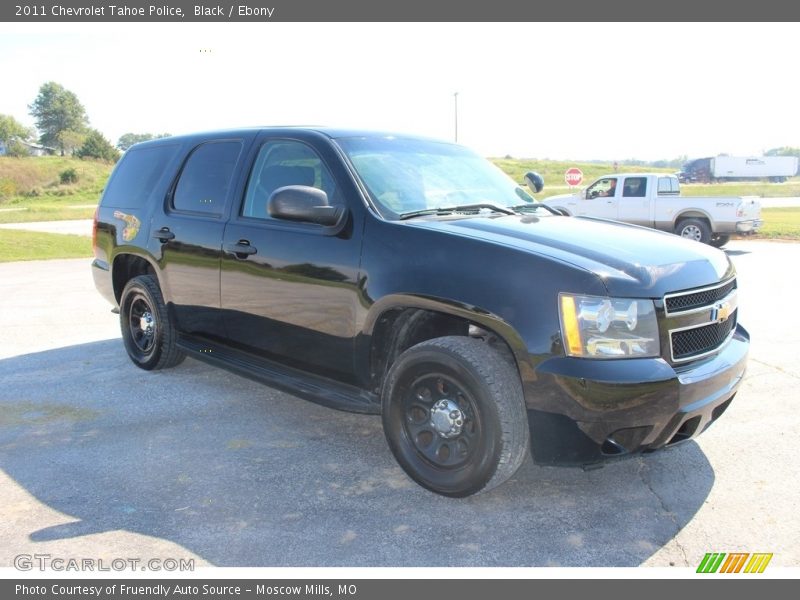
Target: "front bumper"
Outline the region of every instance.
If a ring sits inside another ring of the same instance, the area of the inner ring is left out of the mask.
[[[749,346],[749,334],[738,324],[737,329],[729,342],[716,355],[675,368],[661,358],[604,361],[570,358],[554,358],[543,362],[537,367],[538,380],[525,385],[533,457],[538,464],[565,464],[582,465],[659,449],[696,437],[721,416],[735,396],[744,376]]]

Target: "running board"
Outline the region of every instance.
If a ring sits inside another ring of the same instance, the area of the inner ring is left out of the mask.
[[[327,407],[343,411],[367,414],[380,414],[381,408],[379,397],[373,393],[367,392],[356,387],[296,369],[216,343],[186,335],[179,335],[177,342],[178,347],[195,358],[287,392]]]

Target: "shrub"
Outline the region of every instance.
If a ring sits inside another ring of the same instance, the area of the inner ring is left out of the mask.
[[[74,168],[70,168],[63,171],[59,174],[60,182],[63,185],[72,184],[77,183],[78,179],[78,174]]]
[[[83,145],[75,154],[81,158],[90,158],[102,160],[109,162],[115,162],[119,157],[119,151],[111,145],[109,141],[105,139],[99,131],[95,130],[91,130],[87,136]]]

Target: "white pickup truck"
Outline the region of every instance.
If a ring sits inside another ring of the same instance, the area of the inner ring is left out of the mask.
[[[727,243],[732,233],[747,234],[755,233],[762,224],[760,200],[756,197],[681,197],[678,179],[674,175],[653,173],[624,173],[603,176],[576,194],[553,196],[542,202],[566,215],[597,217],[621,221],[675,233],[680,236],[720,247]]]

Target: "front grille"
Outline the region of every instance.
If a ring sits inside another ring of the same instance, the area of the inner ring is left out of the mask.
[[[693,292],[689,291],[684,293],[672,294],[665,297],[665,304],[667,313],[671,314],[693,310],[711,305],[725,297],[733,291],[736,287],[736,279],[733,279],[717,287],[709,288]]]
[[[685,360],[712,352],[725,342],[735,328],[736,324],[738,311],[734,311],[728,319],[720,323],[713,323],[703,326],[671,333],[672,356],[673,360]]]

